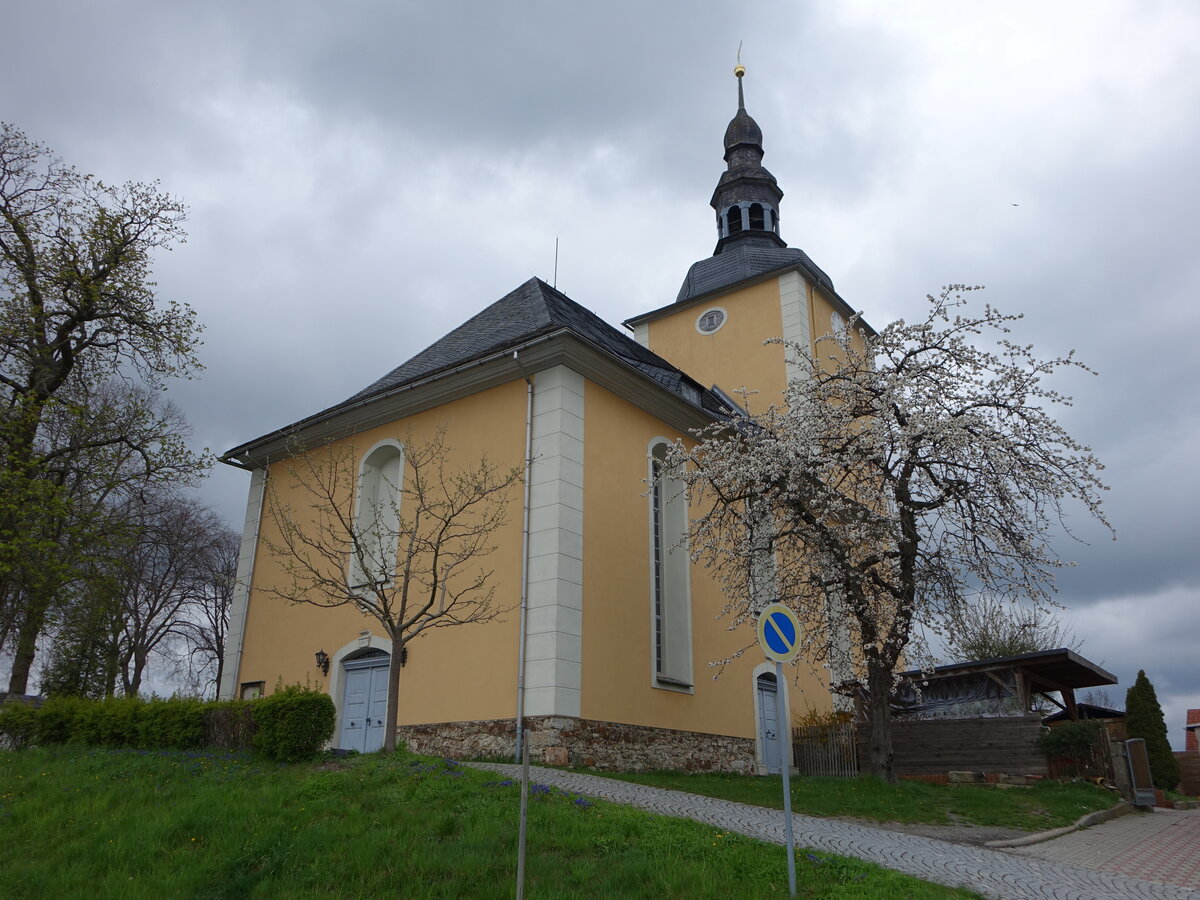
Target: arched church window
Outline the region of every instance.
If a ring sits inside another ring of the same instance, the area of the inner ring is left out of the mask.
[[[363,460],[359,476],[355,515],[354,542],[350,564],[351,585],[355,587],[385,583],[392,578],[396,564],[399,524],[403,454],[401,449],[396,443],[387,443],[374,448]]]
[[[764,209],[761,204],[755,203],[750,206],[749,213],[749,226],[751,230],[764,230]]]
[[[687,550],[683,543],[687,526],[687,502],[683,482],[666,467],[667,442],[659,440],[650,447],[650,471],[652,483],[650,494],[650,541],[653,660],[655,684],[670,687],[690,687],[692,683],[690,616],[689,559]]]

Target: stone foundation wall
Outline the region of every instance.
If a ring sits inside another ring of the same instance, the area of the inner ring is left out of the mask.
[[[681,731],[557,716],[528,717],[530,760],[536,763],[590,767],[603,770],[640,771],[663,770],[755,773],[755,740],[747,738]],[[511,758],[515,749],[515,721],[511,719],[398,726],[397,735],[413,752],[456,758],[491,757]]]

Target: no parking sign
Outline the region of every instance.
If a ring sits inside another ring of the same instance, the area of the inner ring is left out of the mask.
[[[768,658],[777,662],[788,662],[795,658],[799,651],[800,628],[797,617],[791,609],[781,603],[772,603],[764,608],[759,615],[758,624],[759,643]]]

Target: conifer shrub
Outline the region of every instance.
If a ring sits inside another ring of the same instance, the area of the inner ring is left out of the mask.
[[[252,710],[257,730],[253,740],[254,749],[271,759],[282,762],[293,762],[313,757],[333,735],[336,715],[332,698],[323,692],[295,685],[279,688],[269,696],[252,701]]]
[[[1128,738],[1144,738],[1153,785],[1162,790],[1173,790],[1181,779],[1178,764],[1171,749],[1164,717],[1154,688],[1143,670],[1139,670],[1135,683],[1127,690],[1125,723]]]

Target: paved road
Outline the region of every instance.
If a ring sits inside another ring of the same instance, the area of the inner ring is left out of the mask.
[[[1166,880],[1200,892],[1200,810],[1157,810],[1153,812],[1131,814],[1044,843],[1009,851],[1021,855],[1145,879]]]
[[[1072,900],[1200,900],[1200,892],[1026,854],[1020,855],[957,844],[835,820],[795,815],[794,824],[797,845],[867,860],[923,879],[955,887],[965,887],[997,900],[1032,900],[1036,898]],[[783,813],[779,811],[573,772],[531,766],[532,780],[577,793],[637,807],[665,815],[690,819],[766,841],[785,844]],[[517,778],[521,770],[514,764],[471,764]]]

